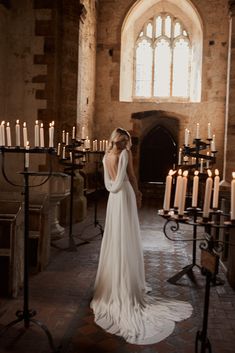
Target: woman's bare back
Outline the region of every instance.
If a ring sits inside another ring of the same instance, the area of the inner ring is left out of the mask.
[[[106,153],[105,159],[106,163],[107,170],[112,180],[114,181],[116,178],[118,170],[118,165],[120,153],[114,153],[110,151],[111,152]]]

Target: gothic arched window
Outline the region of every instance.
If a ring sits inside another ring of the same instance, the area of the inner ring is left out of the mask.
[[[139,98],[164,98],[176,97],[189,99],[190,93],[190,83],[191,45],[188,33],[181,21],[168,13],[160,13],[150,19],[145,23],[140,32],[136,41],[135,58],[135,80],[133,96]]]

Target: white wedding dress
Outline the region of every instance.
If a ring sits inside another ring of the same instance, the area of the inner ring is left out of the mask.
[[[105,162],[105,156],[103,161],[104,167],[104,179],[106,188],[110,192],[108,201],[105,225],[105,229],[102,241],[99,263],[96,278],[93,298],[91,304],[95,317],[95,322],[105,330],[110,333],[122,336],[127,342],[135,344],[150,344],[158,342],[170,335],[173,331],[175,326],[175,321],[180,321],[189,317],[192,312],[192,307],[189,303],[175,300],[152,297],[146,293],[143,252],[142,248],[138,215],[134,191],[128,179],[128,176],[126,171],[128,162],[128,154],[127,150],[123,150],[119,157],[118,171],[115,181],[112,181],[108,173]]]

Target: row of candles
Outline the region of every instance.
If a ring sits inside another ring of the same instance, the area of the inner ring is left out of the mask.
[[[20,121],[16,119],[15,128],[15,146],[19,148],[22,144],[25,148],[29,146],[28,131],[26,122],[24,122],[21,129]],[[0,146],[4,146],[9,147],[13,146],[12,139],[12,134],[11,127],[9,122],[2,121],[0,127]],[[34,147],[39,147],[44,148],[45,146],[44,131],[44,127],[42,122],[39,126],[39,121],[36,119],[34,129]],[[54,147],[54,120],[49,125],[49,147]],[[22,142],[21,137],[24,137]]]
[[[183,149],[181,148],[179,149],[178,158],[178,164],[179,166],[184,164],[187,165],[195,165],[196,163],[196,157],[190,157],[186,155],[183,156]],[[210,159],[202,158],[200,158],[200,162],[199,166],[200,170],[200,173],[204,173],[203,172],[205,166],[207,170],[208,169],[210,168]],[[206,156],[209,157],[214,157],[214,153],[209,151],[208,150]]]
[[[212,205],[212,209],[218,209],[219,193],[220,181],[219,172],[217,168],[215,171],[215,175],[213,179],[211,169],[207,170],[208,176],[206,180],[203,207],[203,218],[208,220],[210,211]],[[188,182],[188,171],[186,170],[182,173],[182,169],[178,169],[178,174],[176,178],[176,185],[174,199],[174,203],[173,207],[178,210],[178,215],[183,217],[185,209],[186,197]],[[170,209],[171,195],[173,176],[177,171],[170,170],[166,178],[166,182],[164,199],[163,210],[168,213]],[[193,179],[192,200],[191,208],[196,208],[198,205],[199,179],[199,171],[195,171]],[[230,216],[232,221],[235,220],[235,171],[231,174],[233,178],[231,182],[231,209]]]
[[[215,138],[215,134],[212,135],[211,126],[210,122],[209,124],[208,122],[207,133],[207,140],[211,141],[210,142],[210,146],[211,152],[216,152]],[[190,131],[187,127],[185,130],[184,140],[184,144],[187,148],[189,145],[190,135]],[[199,140],[201,139],[200,130],[200,125],[198,122],[196,125],[196,139]]]

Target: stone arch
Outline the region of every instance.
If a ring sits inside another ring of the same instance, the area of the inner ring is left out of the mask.
[[[174,0],[149,0],[148,2],[143,0],[137,0],[130,9],[123,22],[121,33],[121,51],[120,74],[120,88],[119,97],[120,101],[132,101],[134,66],[134,53],[136,37],[137,34],[147,19],[152,16],[153,13],[159,11],[169,11],[177,16],[187,27],[190,37],[192,45],[192,56],[190,100],[192,102],[201,102],[201,86],[202,64],[203,29],[201,17],[196,8],[190,0],[179,0],[176,5]]]

